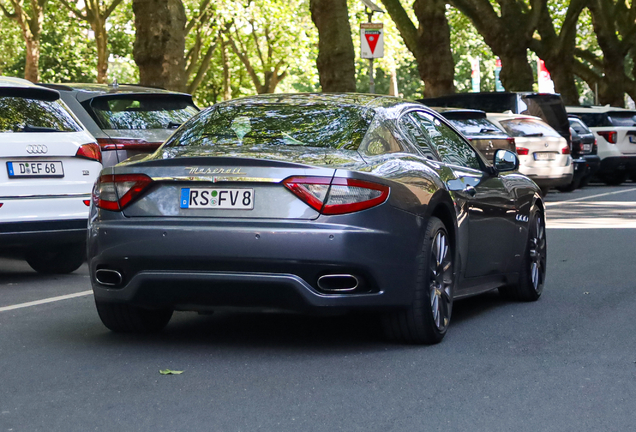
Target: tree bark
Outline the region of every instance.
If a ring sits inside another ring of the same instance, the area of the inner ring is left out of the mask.
[[[135,17],[136,37],[133,50],[134,59],[139,68],[141,84],[176,91],[184,91],[186,87],[185,70],[185,33],[186,17],[184,7],[181,0],[133,0],[133,9]]]
[[[419,74],[425,85],[424,92],[424,97],[434,97],[454,93],[454,63],[450,43],[450,30],[446,16],[446,2],[441,0],[415,0],[413,7],[418,23],[418,29],[412,22],[399,0],[381,0],[397,27],[407,47],[415,57],[418,67]]]
[[[347,0],[310,0],[310,7],[312,19],[318,30],[319,36],[319,52],[317,60],[317,66],[320,77],[320,82],[323,92],[356,92],[355,69],[355,55],[348,16]]]
[[[230,64],[229,60],[227,47],[227,43],[223,37],[221,37],[221,46],[222,52],[221,52],[223,71],[223,93],[222,97],[223,101],[226,101],[232,99],[231,85]]]
[[[109,56],[108,43],[108,38],[105,19],[97,19],[90,23],[92,29],[95,35],[95,38],[97,50],[97,83],[107,83],[108,61]]]
[[[30,37],[26,37],[26,52],[25,75],[25,79],[26,79],[36,84],[39,80],[39,69],[40,47],[40,42],[39,38]]]

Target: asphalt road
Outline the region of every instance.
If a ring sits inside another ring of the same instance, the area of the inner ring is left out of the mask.
[[[508,303],[492,293],[456,303],[449,333],[441,344],[425,348],[390,344],[378,337],[375,321],[360,316],[319,318],[285,315],[222,314],[203,316],[192,313],[177,313],[164,333],[152,336],[113,335],[102,326],[95,311],[85,266],[70,276],[41,277],[20,261],[0,260],[0,431],[512,431],[629,431],[636,425],[636,338],[634,328],[636,305],[636,183],[615,187],[594,186],[568,194],[548,195],[548,281],[542,298],[534,304]],[[163,376],[159,369],[183,370],[181,375]],[[36,301],[80,293],[76,296],[42,304]],[[30,302],[31,306],[12,308]]]

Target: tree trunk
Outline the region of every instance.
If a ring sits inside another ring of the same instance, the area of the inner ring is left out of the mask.
[[[598,88],[598,97],[600,105],[608,105],[616,107],[625,107],[625,95],[627,88],[627,78],[624,72],[624,58],[611,58],[604,58],[603,78],[600,80]]]
[[[133,0],[133,10],[135,15],[136,37],[133,52],[135,61],[139,68],[141,85],[159,87],[175,91],[184,91],[186,87],[185,72],[185,33],[186,17],[184,8],[181,0]]]
[[[310,8],[313,21],[319,31],[319,52],[317,60],[317,66],[320,77],[320,82],[323,92],[356,92],[355,69],[355,55],[349,22],[347,0],[310,0]]]
[[[36,84],[39,80],[39,69],[40,47],[40,43],[39,39],[29,37],[25,37],[26,47],[26,56],[25,75],[25,79],[26,79]]]
[[[527,48],[513,49],[509,51],[497,53],[501,60],[502,66],[500,78],[505,89],[510,92],[519,91],[531,91],[534,83],[534,77],[532,69],[527,57]]]
[[[576,87],[571,62],[561,58],[550,59],[550,61],[544,59],[547,68],[554,83],[555,88],[555,92],[560,94],[565,105],[579,105],[579,97],[578,90]]]
[[[91,27],[95,35],[95,38],[97,50],[97,83],[107,83],[108,61],[109,56],[108,43],[108,37],[105,25],[106,24],[105,19],[103,20],[98,18],[94,21],[90,22]]]
[[[421,50],[416,59],[420,76],[425,85],[424,92],[424,97],[436,97],[454,93],[454,63],[452,55],[450,40],[450,30],[446,16],[446,2],[442,0],[416,0],[414,4],[414,11],[419,23],[419,43]]]

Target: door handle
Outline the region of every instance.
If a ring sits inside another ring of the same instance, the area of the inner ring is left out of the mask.
[[[474,197],[476,194],[476,189],[472,186],[471,185],[467,185],[465,189],[461,192],[463,192],[472,197]]]

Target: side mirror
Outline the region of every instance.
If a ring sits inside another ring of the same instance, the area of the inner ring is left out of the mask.
[[[498,149],[495,153],[493,160],[493,166],[497,172],[505,172],[518,170],[519,166],[519,160],[516,154],[509,150],[502,149]]]

